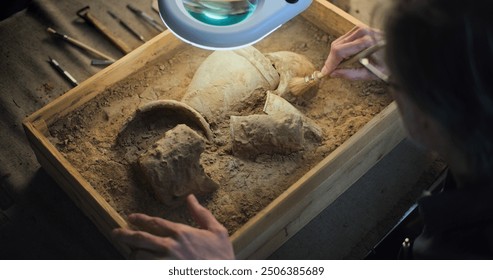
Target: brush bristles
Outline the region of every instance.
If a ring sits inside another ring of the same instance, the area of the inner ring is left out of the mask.
[[[317,71],[312,74],[308,76],[304,77],[298,77],[292,78],[288,85],[289,89],[292,94],[297,95],[301,94],[310,88],[319,81],[322,76],[321,76],[320,72]]]
[[[313,86],[316,82],[315,80],[308,80],[303,77],[298,77],[291,79],[288,86],[291,93],[295,95],[298,95],[304,92]]]

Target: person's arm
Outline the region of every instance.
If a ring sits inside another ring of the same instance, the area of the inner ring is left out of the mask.
[[[324,75],[328,75],[335,78],[344,78],[354,80],[365,80],[376,79],[376,76],[371,73],[365,68],[336,69],[341,62],[366,49],[376,44],[382,37],[382,33],[378,30],[370,28],[366,26],[356,26],[348,32],[332,42],[330,52],[324,66],[320,72]],[[373,62],[380,71],[387,72],[384,65],[382,57],[375,54],[372,58]]]
[[[127,245],[133,249],[135,253],[135,258],[156,259],[234,259],[235,257],[232,245],[229,239],[228,233],[225,227],[217,221],[210,211],[200,205],[194,195],[188,195],[187,202],[191,214],[200,228],[195,228],[184,224],[176,223],[161,218],[153,217],[142,214],[131,214],[128,218],[130,223],[141,230],[120,229],[113,230],[113,235],[115,239]]]

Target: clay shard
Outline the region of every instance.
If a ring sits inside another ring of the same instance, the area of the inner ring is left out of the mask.
[[[238,50],[232,51],[217,51],[211,54],[201,65],[197,70],[182,100],[185,103],[189,105],[201,113],[210,124],[215,124],[227,117],[226,114],[232,107],[240,105],[255,92],[261,91],[274,90],[279,85],[279,74],[273,66],[271,61],[265,57],[262,53],[253,47],[249,47]]]
[[[297,115],[301,117],[303,121],[303,126],[305,138],[310,138],[319,141],[323,139],[323,131],[321,127],[313,120],[306,116],[290,103],[283,98],[268,91],[266,100],[263,111],[268,115],[289,114]]]
[[[302,150],[304,142],[303,129],[303,124],[301,116],[290,114],[279,114],[275,115],[261,115],[239,116],[231,116],[230,121],[230,126],[233,145],[233,155],[248,158],[254,158],[261,154],[290,154]]]
[[[211,179],[205,172],[200,163],[200,157],[205,148],[205,144],[202,137],[186,125],[181,124],[166,132],[163,138],[159,140],[148,149],[138,160],[140,168],[143,174],[154,192],[157,199],[161,202],[172,207],[182,204],[186,196],[191,193],[198,194],[203,194],[211,192],[218,188],[218,184]]]
[[[302,92],[296,95],[289,91],[289,83],[293,78],[300,77],[304,77],[311,74],[316,70],[313,64],[305,56],[295,53],[287,51],[281,51],[279,52],[270,53],[265,55],[274,65],[274,66],[280,75],[280,79],[279,86],[273,92],[289,101],[289,102],[297,104],[302,104],[307,102],[315,97],[317,91],[315,87]]]
[[[148,112],[154,110],[162,110],[175,111],[176,113],[186,117],[195,123],[199,127],[200,127],[208,140],[211,141],[213,136],[212,132],[209,125],[202,115],[194,109],[185,103],[173,100],[155,100],[157,101],[152,101],[142,106],[137,110],[136,114]]]

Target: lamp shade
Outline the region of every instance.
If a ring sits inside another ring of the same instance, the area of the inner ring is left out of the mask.
[[[309,7],[313,0],[245,0],[248,6],[242,11],[232,9],[229,13],[225,6],[217,8],[213,6],[215,1],[207,0],[203,1],[197,0],[193,1],[187,0],[159,0],[159,10],[163,21],[170,31],[184,41],[200,48],[216,50],[227,49],[235,49],[254,44]],[[224,4],[232,1],[226,0]],[[197,3],[193,6],[189,3]]]

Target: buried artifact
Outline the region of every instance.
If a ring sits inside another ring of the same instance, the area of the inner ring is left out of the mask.
[[[139,165],[142,172],[146,177],[156,196],[159,201],[169,206],[175,206],[181,204],[187,195],[191,193],[200,194],[211,192],[218,188],[217,183],[212,180],[205,172],[200,163],[200,155],[204,151],[205,145],[202,137],[186,125],[180,124],[171,130],[167,131],[162,139],[153,144],[139,159]]]
[[[279,95],[283,95],[298,103],[303,103],[313,98],[314,94],[295,96],[289,95],[287,84],[291,77],[312,72],[315,66],[305,57],[295,53],[283,51],[265,55],[253,47],[249,47],[240,50],[230,51],[217,51],[208,56],[195,73],[181,101],[169,100],[160,100],[147,103],[136,111],[134,117],[143,117],[151,112],[170,111],[189,120],[194,126],[189,127],[180,125],[164,134],[163,138],[159,139],[138,158],[140,170],[153,190],[156,197],[160,202],[170,206],[180,204],[185,196],[191,193],[201,194],[213,191],[219,186],[206,175],[199,161],[205,144],[190,135],[198,135],[192,128],[199,128],[209,141],[213,141],[214,136],[210,128],[209,123],[215,126],[229,121],[230,129],[230,138],[233,156],[254,160],[259,154],[280,154],[285,155],[304,150],[305,135],[312,136],[309,140],[319,141],[323,138],[321,129],[286,100]],[[243,116],[238,116],[231,114],[252,105],[247,100],[258,96],[264,104],[264,114],[254,114]],[[170,117],[163,113],[162,118]]]

